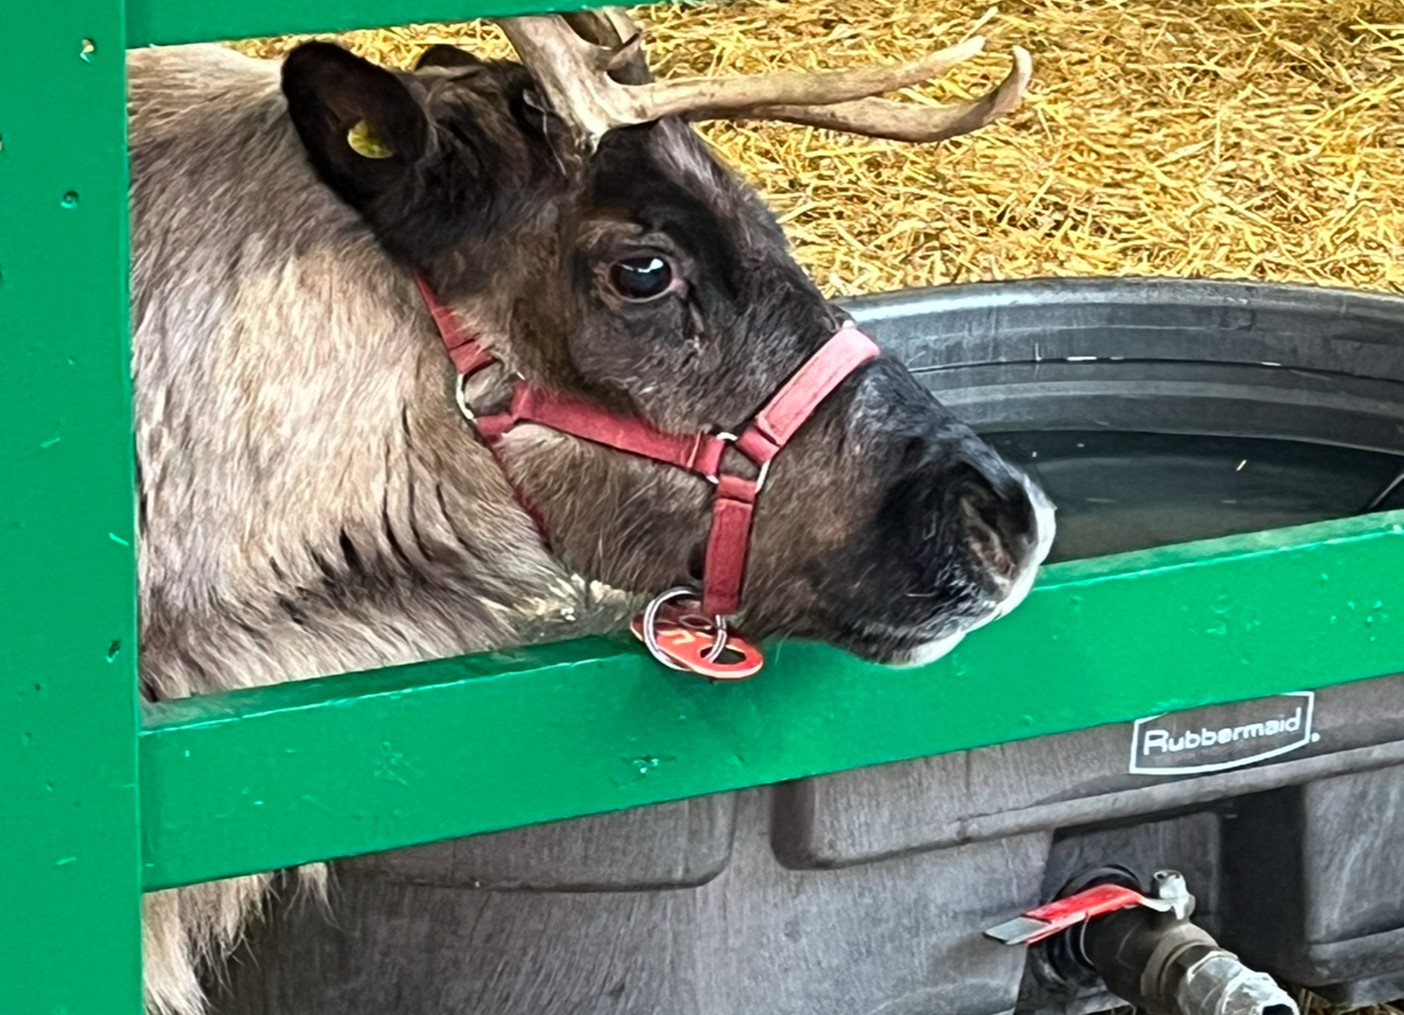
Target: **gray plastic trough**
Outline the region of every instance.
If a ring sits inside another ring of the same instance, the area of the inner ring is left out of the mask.
[[[221,1015],[971,1015],[1096,1012],[1117,1004],[1096,986],[1055,982],[1041,956],[987,941],[981,931],[1055,895],[1075,875],[1103,864],[1182,870],[1200,902],[1196,920],[1251,964],[1349,1003],[1404,996],[1404,675],[1325,689],[1311,696],[1216,707],[1176,719],[1182,729],[1247,724],[1302,708],[1300,747],[1247,767],[1176,776],[1203,759],[1191,750],[1150,775],[1131,771],[1135,726],[1108,726],[791,784],[366,857],[340,865],[332,921],[310,907],[293,907],[253,937],[217,1007]],[[1337,291],[1217,282],[1111,280],[976,284],[852,301],[851,310],[887,348],[898,352],[949,405],[1038,472],[1060,506],[1059,557],[1081,556],[1404,506],[1404,490],[1392,485],[1404,467],[1404,300]]]

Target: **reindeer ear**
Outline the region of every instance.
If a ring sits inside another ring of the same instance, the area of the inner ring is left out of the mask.
[[[311,42],[296,47],[285,60],[282,73],[282,87],[293,123],[317,172],[345,201],[359,209],[398,184],[426,153],[431,123],[408,80],[358,57],[331,43]]]
[[[483,66],[483,61],[467,51],[454,46],[443,44],[431,44],[421,55],[415,65],[415,69],[430,67],[460,67]]]

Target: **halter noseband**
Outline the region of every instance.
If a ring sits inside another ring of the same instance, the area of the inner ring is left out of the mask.
[[[862,365],[880,355],[877,345],[848,321],[792,375],[738,434],[703,431],[686,435],[663,432],[638,418],[621,415],[575,396],[545,388],[519,377],[514,383],[509,406],[499,413],[479,415],[466,403],[465,386],[480,371],[499,362],[438,298],[426,280],[416,275],[416,282],[458,376],[457,397],[459,408],[496,456],[501,438],[520,424],[532,424],[691,472],[715,486],[710,532],[706,548],[700,613],[715,620],[719,632],[725,632],[726,620],[740,611],[755,508],[772,461],[830,394]],[[730,446],[750,464],[753,475],[728,468],[726,451]],[[508,481],[546,538],[540,516],[508,474]],[[657,645],[651,642],[648,647],[658,656]]]

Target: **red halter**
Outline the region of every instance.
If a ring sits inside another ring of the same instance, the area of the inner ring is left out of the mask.
[[[494,453],[501,438],[519,424],[529,423],[689,471],[709,481],[716,489],[705,560],[701,612],[720,621],[739,612],[756,501],[766,482],[770,463],[829,395],[859,367],[880,354],[876,345],[849,322],[814,353],[738,434],[702,432],[684,435],[663,432],[636,418],[619,415],[589,402],[518,378],[507,410],[489,415],[475,415],[462,396],[467,380],[497,361],[457,320],[421,276],[415,279],[458,375],[459,406]],[[755,478],[728,470],[725,459],[729,445],[754,466]]]

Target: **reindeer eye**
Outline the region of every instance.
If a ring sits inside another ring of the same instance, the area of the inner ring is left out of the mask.
[[[670,290],[673,280],[673,271],[667,260],[657,256],[645,255],[618,261],[611,265],[608,274],[610,284],[619,295],[630,301],[646,301],[654,299]]]

